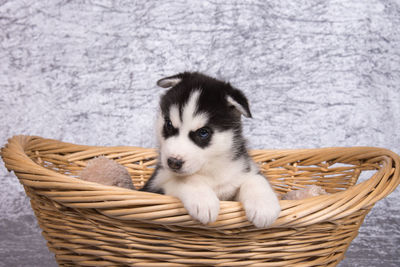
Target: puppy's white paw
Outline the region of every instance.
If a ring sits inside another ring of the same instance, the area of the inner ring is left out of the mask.
[[[193,194],[182,199],[181,199],[185,207],[190,215],[195,219],[199,221],[203,224],[207,224],[216,221],[219,213],[219,200],[215,194],[211,193],[207,194]]]
[[[257,228],[265,228],[271,225],[279,216],[281,209],[279,203],[277,199],[262,197],[255,197],[253,198],[251,197],[244,200],[243,199],[243,203],[248,220],[252,222]]]

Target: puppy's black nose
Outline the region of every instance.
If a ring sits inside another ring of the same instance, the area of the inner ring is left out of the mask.
[[[181,169],[182,166],[184,162],[182,160],[175,158],[171,157],[169,158],[168,158],[167,162],[169,167],[174,170],[178,170]]]

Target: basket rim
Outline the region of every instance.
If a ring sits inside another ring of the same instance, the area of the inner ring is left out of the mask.
[[[100,151],[138,151],[152,155],[156,154],[156,149],[130,146],[95,146],[79,145],[36,136],[18,135],[9,139],[7,144],[1,149],[1,155],[7,169],[14,172],[25,188],[54,201],[69,208],[76,209],[92,208],[108,217],[121,220],[134,220],[146,223],[159,224],[171,226],[191,227],[233,231],[242,228],[255,228],[247,219],[241,203],[233,201],[220,201],[220,213],[216,222],[208,225],[202,225],[198,222],[193,220],[184,208],[180,200],[174,197],[110,186],[84,181],[46,168],[36,163],[24,151],[35,148],[52,148],[56,151],[61,151],[68,148],[76,151],[67,158],[72,161]],[[250,151],[251,156],[277,158],[270,166],[278,166],[295,155],[303,155],[304,159],[303,164],[310,163],[318,160],[322,153],[329,154],[331,159],[340,162],[350,159],[359,160],[367,159],[383,164],[372,177],[341,192],[299,200],[280,200],[282,210],[280,216],[269,228],[294,227],[302,227],[316,223],[333,221],[347,216],[361,209],[369,209],[378,201],[394,191],[400,182],[400,157],[395,153],[385,148],[369,147],[328,147],[326,148],[254,150]]]

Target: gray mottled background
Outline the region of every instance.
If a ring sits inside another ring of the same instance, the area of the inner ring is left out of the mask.
[[[251,148],[302,148],[332,146],[383,146],[400,154],[400,2],[395,0],[267,1],[166,0],[162,1],[100,1],[34,0],[16,1],[0,0],[0,143],[5,144],[8,138],[16,134],[37,135],[80,144],[101,145],[129,145],[154,147],[153,121],[158,99],[163,90],[155,86],[155,81],[164,76],[187,70],[197,70],[228,80],[246,93],[250,101],[254,119],[244,121]],[[22,188],[16,178],[0,166],[0,266],[56,266],[54,258],[48,251]],[[400,192],[398,188],[393,194],[378,203],[366,219],[341,266],[400,266]]]

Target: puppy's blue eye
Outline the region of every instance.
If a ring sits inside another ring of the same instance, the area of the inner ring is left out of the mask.
[[[210,135],[210,131],[206,128],[201,128],[196,131],[197,132],[197,136],[201,138],[202,139],[207,139]]]
[[[210,127],[205,126],[205,127],[200,128],[195,131],[191,131],[189,134],[190,139],[197,145],[202,148],[204,148],[208,146],[210,144],[213,133],[213,129]]]

